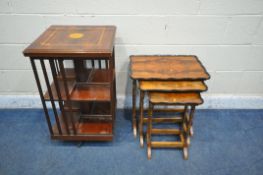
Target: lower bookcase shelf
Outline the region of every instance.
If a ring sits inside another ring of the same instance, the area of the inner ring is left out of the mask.
[[[54,139],[69,140],[74,140],[78,141],[81,140],[86,141],[90,140],[97,141],[103,140],[108,141],[112,140],[113,136],[114,120],[115,116],[111,114],[111,102],[73,102],[72,105],[72,114],[68,108],[70,108],[66,105],[64,106],[65,116],[64,118],[60,113],[59,120],[59,124],[62,131],[60,135],[58,128],[58,123],[55,123],[52,128],[53,130],[53,136],[50,137]],[[76,134],[74,134],[73,124],[76,130]],[[69,133],[67,133],[67,127],[68,126]],[[67,122],[66,126],[65,122]],[[66,119],[67,121],[63,120]],[[72,121],[71,117],[72,115]]]
[[[82,140],[83,141],[90,141],[88,140],[97,141],[111,141],[113,138],[113,124],[112,122],[98,121],[90,121],[86,122],[84,121],[80,121],[75,123],[76,130],[76,134],[73,134],[73,132],[70,134],[66,134],[65,125],[61,122],[62,123],[62,126],[61,126],[63,134],[59,134],[58,129],[56,125],[53,125],[54,136],[53,134],[51,137],[51,138],[56,139],[78,141]],[[62,122],[62,119],[60,118],[60,119]]]

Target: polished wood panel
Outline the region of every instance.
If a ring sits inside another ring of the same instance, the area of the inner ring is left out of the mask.
[[[131,67],[131,72],[130,76],[134,79],[145,80],[206,80],[210,78],[210,77],[206,70],[196,56],[141,56],[138,55],[130,57]]]
[[[100,114],[104,115],[106,114],[110,114],[110,106],[111,106],[110,102],[93,102],[95,101],[88,102],[74,101],[72,104],[72,111],[75,112],[80,112],[80,106],[81,106],[87,110],[83,111],[82,110],[82,114],[96,114],[94,115]],[[65,110],[68,111],[69,111],[69,108],[67,104],[65,104],[64,107]]]
[[[82,122],[78,123],[78,133],[81,134],[112,134],[112,122]]]
[[[74,90],[72,92],[70,98],[73,101],[110,101],[110,86],[96,85],[76,85]]]
[[[75,80],[75,73],[74,69],[65,69],[66,77],[69,90],[69,94],[73,94],[71,96],[71,100],[76,101],[81,101],[85,100],[89,101],[93,100],[98,101],[108,101],[110,97],[110,90],[109,83],[111,83],[113,78],[114,74],[113,75],[114,70],[96,69],[87,69],[86,72],[87,79],[86,82],[77,83]],[[62,99],[66,101],[66,95],[60,71],[57,76],[59,81],[58,82]],[[51,90],[53,95],[53,99],[57,101],[58,100],[59,100],[55,86],[54,81],[51,85]],[[47,90],[44,96],[45,100],[50,100],[49,94]],[[88,84],[94,84],[89,86],[88,85]]]
[[[203,99],[201,97],[199,93],[175,93],[157,92],[149,92],[149,100],[151,103],[166,104],[171,104],[176,105],[174,104],[191,105],[198,105],[203,103]]]
[[[73,101],[109,101],[110,99],[110,87],[105,85],[74,85],[76,84],[75,81],[68,81],[68,85],[70,94],[71,94],[70,99]],[[56,89],[54,83],[51,84],[51,88],[53,95],[53,100],[59,100]],[[63,83],[59,81],[60,89],[62,100],[66,100],[66,96],[64,88],[64,86],[60,85]],[[48,90],[44,95],[44,99],[47,100],[51,100],[49,96]]]
[[[75,114],[75,118],[74,120],[76,121],[75,126],[77,130],[77,134],[79,135],[60,135],[58,131],[57,125],[53,125],[54,136],[53,134],[52,138],[55,139],[70,140],[74,141],[74,140],[78,141],[93,140],[112,140],[113,134],[113,129],[112,131],[113,125],[112,127],[112,122],[85,122],[85,120],[79,121],[77,121],[76,116]],[[61,117],[60,116],[60,121],[62,128],[63,133],[65,133],[65,125]],[[86,137],[81,137],[81,136],[85,136]]]
[[[25,56],[34,57],[43,57],[48,56],[48,58],[83,57],[106,57],[103,59],[106,59],[112,55],[116,28],[115,26],[63,26],[55,25],[49,27],[45,32],[28,47],[23,52]]]
[[[87,83],[92,82],[106,82],[110,83],[112,80],[114,76],[114,71],[116,70],[97,69],[85,69],[85,74],[84,72],[85,77],[87,77],[85,82]],[[74,79],[76,78],[76,74],[74,69],[72,68],[67,68],[65,69],[66,79]],[[62,79],[61,72],[59,72],[57,77],[59,78],[57,79]]]
[[[64,87],[63,82],[62,80],[59,80],[58,83],[60,90],[62,100],[66,100],[66,92]],[[53,100],[57,100],[55,101],[59,100],[58,96],[54,82],[53,82],[50,87],[51,87],[51,91],[53,96]],[[69,93],[71,93],[75,86],[76,82],[76,81],[71,79],[67,81],[67,84],[69,89]],[[47,90],[44,95],[44,99],[47,100],[51,100],[49,94]]]
[[[142,80],[140,81],[139,82],[139,87],[141,90],[148,91],[185,91],[183,92],[190,91],[200,92],[208,90],[207,89],[207,86],[201,81],[146,81]]]

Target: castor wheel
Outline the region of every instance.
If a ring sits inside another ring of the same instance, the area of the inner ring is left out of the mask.
[[[185,147],[183,149],[183,158],[186,160],[188,160],[189,156],[188,153],[188,149],[189,148]]]
[[[149,161],[151,158],[151,148],[149,146],[147,149],[147,157]]]
[[[189,136],[188,136],[186,140],[187,146],[189,146],[191,142],[191,140]]]
[[[140,137],[140,147],[143,148],[144,146],[144,142],[142,134]]]
[[[190,129],[190,136],[193,136],[194,134],[193,126],[191,126]]]

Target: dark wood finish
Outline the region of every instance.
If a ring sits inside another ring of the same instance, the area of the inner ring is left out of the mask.
[[[114,70],[97,69],[93,68],[95,69],[86,69],[84,70],[86,71],[82,72],[85,76],[86,81],[83,82],[85,83],[91,84],[91,82],[97,82],[109,84],[112,80],[114,77]],[[76,74],[74,69],[69,68],[65,68],[65,71],[66,79],[69,80],[75,81],[76,77]],[[58,76],[57,77],[58,79],[62,79],[61,74],[61,72],[58,72]],[[81,83],[83,81],[81,81],[77,83]]]
[[[147,139],[147,158],[150,159],[151,159],[151,150],[152,144],[151,146],[152,141],[151,137],[152,133],[151,135],[152,128],[152,124],[153,108],[153,104],[149,102],[148,116],[147,127],[147,135],[146,133]]]
[[[137,134],[137,126],[136,111],[136,85],[137,87],[136,82],[136,80],[133,80],[132,95],[132,107],[133,105],[132,112],[132,125],[134,137],[136,138]]]
[[[85,60],[81,60],[81,59],[79,60],[75,60],[73,61],[75,70],[76,74],[75,72],[76,80],[78,82],[83,82],[87,81],[88,78],[87,73],[87,69],[85,64]]]
[[[143,147],[143,121],[144,117],[143,117],[144,101],[144,95],[145,97],[144,91],[140,91],[140,104],[139,102],[140,108],[139,106],[140,110],[140,113],[139,126],[140,142],[140,146]],[[136,111],[136,110],[135,106],[133,109]],[[136,117],[137,116],[133,117],[136,118]],[[134,79],[133,81],[135,81]]]
[[[52,87],[51,85],[51,89],[53,96],[53,100],[56,100],[54,99],[54,95],[55,93],[58,98],[59,107],[62,114],[63,123],[65,124],[66,130],[66,132],[69,136],[70,132],[70,131],[68,123],[66,116],[64,107],[63,106],[61,91],[64,92],[65,92],[64,90],[60,90],[60,87],[62,86],[59,86],[57,73],[58,71],[58,67],[57,62],[53,60],[49,60],[50,65],[53,79],[54,83],[52,84],[55,84],[56,91],[52,91]],[[49,96],[48,94],[48,98],[49,100]],[[44,98],[47,100],[45,96]]]
[[[78,133],[83,134],[106,134],[111,135],[113,131],[112,130],[112,123],[110,122],[82,122],[78,123]]]
[[[76,76],[75,69],[71,68],[65,68],[65,73],[67,81],[68,80],[74,80],[75,81],[76,80]],[[61,72],[58,72],[57,77],[57,78],[61,80],[62,79]],[[89,76],[89,73],[91,72],[87,71],[86,74],[86,76]]]
[[[74,136],[65,134],[61,135],[59,133],[56,125],[53,126],[54,136],[53,134],[52,139],[66,140],[75,141],[108,141],[112,140],[113,137],[112,122],[105,122],[101,121],[95,122],[86,122],[82,120],[75,123],[75,127],[77,131],[77,134],[75,135]],[[62,126],[62,129],[63,133],[66,133],[64,122],[61,122]],[[76,119],[75,119],[76,121],[78,120]]]
[[[55,117],[57,127],[60,135],[62,134],[60,123],[58,116],[58,115],[56,107],[53,97],[53,95],[51,89],[49,80],[45,66],[44,61],[42,60],[40,60],[41,65],[43,72],[44,76],[48,91],[49,96],[51,100],[51,103],[52,107]]]
[[[139,56],[130,56],[131,68],[131,73],[130,75],[132,79],[143,80],[206,80],[210,78],[210,77],[206,70],[196,56]]]
[[[30,59],[42,102],[47,122],[52,139],[75,141],[109,141],[113,139],[115,115],[116,109],[116,93],[114,40],[116,28],[113,26],[51,26],[35,41],[24,50],[24,55],[30,57]],[[44,85],[40,83],[40,79],[35,64],[39,60],[43,75]],[[46,103],[51,103],[53,115],[47,111]],[[52,77],[49,77],[46,64],[50,65]],[[73,61],[73,67],[69,68],[66,61]],[[48,89],[44,94],[43,89]],[[58,101],[59,111],[56,105]]]
[[[63,60],[58,60],[59,64],[59,68],[61,71],[62,79],[63,83],[66,96],[65,104],[66,103],[67,103],[69,107],[69,109],[70,117],[69,117],[73,131],[74,134],[76,135],[77,132],[76,129],[73,118],[72,105],[71,99],[70,98],[70,94],[68,86],[66,79],[66,76],[64,67]]]
[[[63,84],[64,83],[63,80],[58,80],[57,86],[55,85],[55,81],[50,85],[51,91],[53,95],[53,100],[57,101],[60,100],[60,99],[57,92],[59,92],[61,96],[62,101],[63,100],[66,100],[66,97],[65,88]],[[75,80],[69,80],[68,79],[67,84],[69,91],[70,95],[73,90],[75,86],[76,82]],[[46,91],[44,95],[44,99],[47,100],[51,100],[50,96],[49,95],[48,91]],[[58,86],[59,87],[59,91],[57,91],[56,87]]]
[[[112,55],[116,28],[115,26],[50,26],[45,32],[28,47],[24,51],[24,56],[35,57],[62,58],[69,57],[69,58],[76,57],[94,58],[101,57],[105,57],[102,59],[108,59]]]
[[[72,92],[70,98],[70,100],[75,101],[110,101],[110,88],[109,86],[101,85],[77,85],[73,91]]]
[[[33,71],[36,82],[40,96],[41,101],[43,106],[44,111],[46,120],[48,125],[49,131],[52,137],[53,134],[54,136],[54,132],[53,132],[51,123],[49,114],[47,108],[46,103],[44,99],[43,91],[41,85],[38,74],[37,69],[35,64],[35,60],[33,59],[29,60],[31,61],[31,64]]]
[[[113,135],[107,134],[98,134],[90,135],[92,134],[86,135],[87,134],[83,135],[79,134],[77,135],[73,135],[75,136],[69,135],[55,135],[51,136],[51,139],[67,141],[78,141],[76,142],[83,141],[112,141],[113,139]]]
[[[94,115],[99,114],[105,115],[110,114],[111,102],[98,102],[92,101],[88,102],[84,101],[85,102],[73,102],[72,104],[72,108],[73,112],[80,112],[80,106],[85,106],[83,107],[87,108],[87,112],[86,110],[83,114],[90,114]],[[68,111],[69,111],[69,108],[67,104],[65,104],[64,107],[65,110]]]

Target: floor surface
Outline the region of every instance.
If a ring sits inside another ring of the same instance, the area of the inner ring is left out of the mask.
[[[131,129],[131,124],[130,120],[131,114],[131,110],[118,110],[116,120],[115,137],[113,142],[88,142],[84,143],[79,147],[77,142],[63,142],[50,140],[42,109],[2,109],[0,112],[0,175],[48,175],[52,174],[59,175],[76,175],[80,174],[101,175],[132,175],[149,174],[153,175],[157,174],[202,175],[226,175],[230,174],[247,175],[263,175],[263,110],[197,110],[194,122],[194,126],[195,134],[191,141],[190,153],[189,160],[183,160],[181,150],[171,149],[156,149],[152,150],[152,160],[147,160],[146,148],[139,148],[139,139],[134,139]]]

